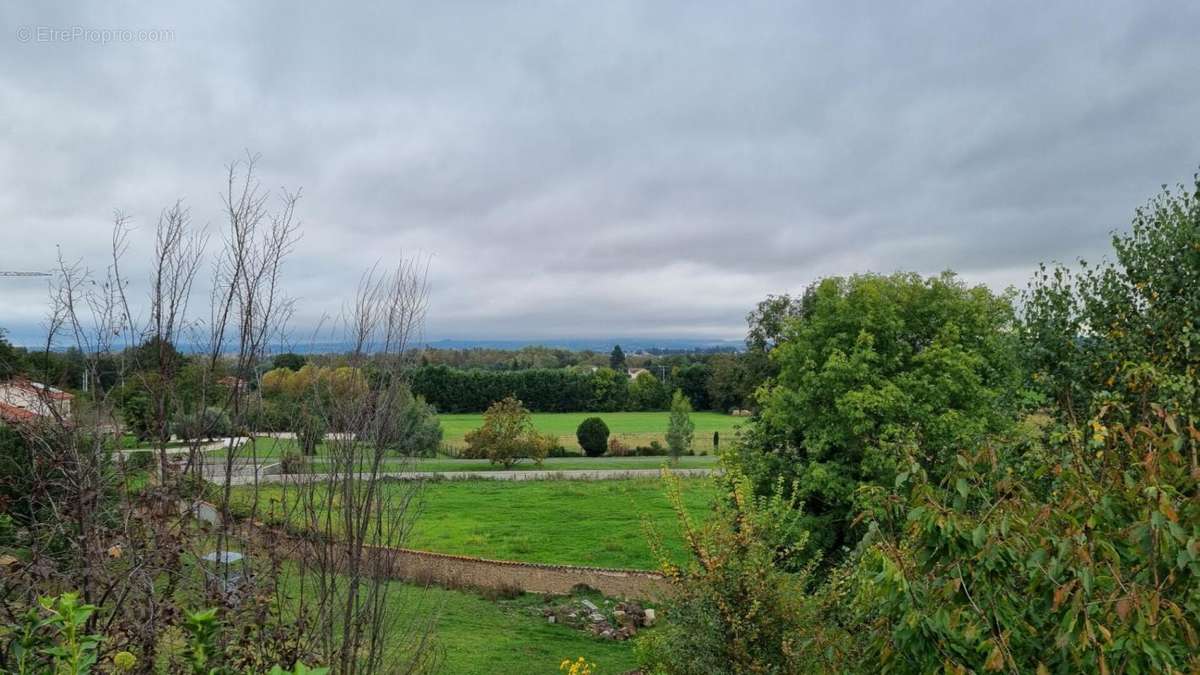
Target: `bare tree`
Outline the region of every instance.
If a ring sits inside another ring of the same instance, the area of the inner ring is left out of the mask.
[[[111,442],[122,434],[109,389],[91,387],[81,403],[93,413],[86,424],[60,412],[48,387],[40,392],[50,419],[23,427],[31,455],[27,464],[38,505],[30,563],[0,580],[0,607],[15,621],[14,609],[42,594],[74,590],[99,607],[87,629],[123,635],[150,668],[161,632],[181,618],[176,589],[189,588],[200,574],[192,561],[215,544],[218,551],[249,549],[264,560],[250,582],[256,592],[272,593],[303,632],[285,640],[297,648],[255,643],[243,648],[259,652],[256,664],[316,654],[340,673],[417,672],[433,666],[429,615],[400,610],[388,597],[387,562],[375,549],[399,544],[411,522],[413,490],[383,486],[384,457],[395,423],[395,403],[404,394],[404,358],[426,310],[425,267],[406,260],[391,274],[366,273],[346,316],[346,330],[353,347],[347,358],[356,377],[348,396],[327,398],[319,413],[338,434],[330,438],[330,480],[304,487],[295,503],[324,544],[302,555],[284,544],[246,535],[233,516],[233,500],[249,498],[251,521],[259,511],[256,418],[262,401],[248,387],[274,343],[281,342],[294,305],[281,289],[281,269],[299,234],[295,215],[299,192],[264,192],[255,175],[257,156],[229,165],[222,201],[226,224],[212,255],[209,234],[192,226],[189,210],[179,201],[162,212],[157,222],[145,306],[138,300],[124,268],[130,245],[130,219],[117,212],[113,226],[111,265],[98,278],[80,264],[62,260],[52,291],[44,354],[65,342],[81,352],[87,380],[100,383],[100,363],[120,357],[122,388],[148,400],[148,434],[155,460],[152,483],[132,490],[137,473]],[[172,449],[172,422],[182,414],[210,425],[209,405],[231,420],[232,428],[212,463],[205,430],[190,435],[182,452]],[[207,259],[212,271],[208,306],[195,312],[191,292]],[[219,517],[210,536],[196,518],[200,494],[214,496]],[[181,396],[184,378],[191,393]]]
[[[417,672],[434,667],[438,655],[429,642],[431,613],[402,612],[389,596],[392,589],[389,549],[401,546],[411,527],[419,484],[409,481],[385,482],[385,472],[404,468],[392,450],[400,405],[409,395],[406,375],[413,353],[410,347],[424,319],[427,300],[426,266],[417,260],[403,259],[391,272],[370,271],[363,276],[354,303],[347,308],[343,318],[344,336],[351,348],[346,358],[353,376],[348,380],[316,383],[310,397],[331,433],[325,442],[324,473],[319,480],[303,480],[287,485],[283,502],[288,510],[284,518],[317,535],[319,543],[305,558],[299,574],[314,591],[301,597],[315,616],[314,634],[320,653],[342,673]]]

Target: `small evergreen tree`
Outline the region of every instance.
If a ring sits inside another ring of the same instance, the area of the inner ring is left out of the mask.
[[[693,441],[694,431],[694,423],[689,419],[692,408],[689,400],[684,396],[680,390],[676,390],[673,395],[671,403],[669,425],[666,438],[673,462],[677,462],[679,456],[690,453]]]
[[[620,345],[615,345],[610,355],[610,366],[613,370],[622,371],[626,370],[626,361],[624,353]]]

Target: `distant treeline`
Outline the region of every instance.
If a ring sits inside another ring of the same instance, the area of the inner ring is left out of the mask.
[[[632,380],[625,371],[601,367],[537,368],[518,370],[490,370],[453,368],[443,365],[432,365],[415,368],[411,376],[411,389],[442,413],[482,412],[494,402],[511,395],[520,399],[529,410],[537,412],[635,411],[667,409],[672,390],[681,389],[696,409],[725,411],[745,404],[757,383],[739,356],[725,354],[714,363],[694,362],[656,368]]]
[[[483,412],[494,402],[514,394],[529,410],[541,412],[571,412],[598,409],[608,409],[595,374],[571,369],[555,369],[545,368],[505,371],[452,368],[442,365],[417,368],[413,374],[411,384],[414,393],[423,397],[441,413]],[[609,371],[627,380],[626,374]],[[613,382],[616,378],[608,377],[607,382]]]

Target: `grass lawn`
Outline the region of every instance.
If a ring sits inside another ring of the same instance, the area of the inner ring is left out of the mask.
[[[581,451],[574,434],[578,426],[585,418],[596,416],[602,418],[609,428],[611,435],[617,437],[627,446],[648,445],[653,439],[665,444],[665,436],[669,419],[669,412],[652,412],[570,413],[536,413],[532,414],[535,425],[540,432],[555,435],[566,449]],[[716,412],[694,412],[690,417],[695,426],[694,447],[695,452],[708,451],[711,455],[713,431],[720,433],[722,444],[733,442],[736,426],[746,419]],[[464,434],[481,426],[483,414],[443,414],[439,416],[444,433],[444,444],[453,448],[464,447]]]
[[[539,611],[547,598],[533,594],[523,594],[513,599],[490,600],[473,591],[419,586],[392,580],[387,589],[389,612],[399,628],[413,624],[412,617],[437,615],[432,627],[434,647],[440,656],[438,673],[495,673],[532,674],[557,673],[559,663],[566,658],[574,659],[582,655],[599,664],[602,673],[623,673],[636,667],[632,643],[602,640],[564,625],[548,623]],[[299,577],[289,563],[285,566],[291,598],[296,598]],[[603,599],[595,594],[588,594],[592,601],[602,605]]]
[[[578,426],[586,418],[596,416],[604,420],[610,430],[610,434],[628,447],[645,446],[656,440],[664,445],[670,413],[661,412],[571,413],[533,413],[532,417],[536,427],[540,432],[554,435],[562,446],[573,452],[582,453],[574,434]],[[722,447],[734,442],[739,427],[746,419],[716,412],[694,412],[690,417],[695,426],[693,451],[714,454],[712,442],[714,431],[719,433]],[[482,426],[483,414],[443,414],[438,416],[443,430],[443,446],[458,450],[465,446],[465,434]],[[297,447],[291,439],[277,439],[263,436],[258,439],[256,451],[259,457],[274,457]],[[317,453],[322,455],[322,448],[318,447]]]
[[[416,549],[489,558],[544,563],[644,569],[658,568],[643,528],[643,518],[656,528],[673,558],[682,559],[683,545],[676,519],[658,479],[592,481],[434,481],[426,484],[419,498],[420,512],[404,545]],[[703,519],[717,491],[710,478],[683,479],[684,504],[695,519]],[[271,499],[293,503],[297,488],[278,485],[260,486],[260,513],[270,512]],[[235,499],[245,511],[254,487],[237,488]],[[385,489],[404,489],[393,484]]]
[[[607,470],[656,469],[669,462],[669,457],[608,457],[590,458],[582,457],[546,458],[541,467],[524,460],[513,466],[512,470],[525,471]],[[492,464],[485,460],[466,460],[438,458],[410,460],[400,459],[384,461],[387,470],[404,471],[437,472],[478,471],[482,472],[504,470],[503,466]],[[709,456],[684,456],[679,459],[677,468],[716,468],[718,457]],[[326,462],[318,457],[311,462],[312,471],[321,472]]]
[[[462,481],[429,483],[422,496],[421,511],[409,539],[409,547],[425,550],[520,561],[645,569],[657,568],[643,529],[643,518],[650,520],[664,537],[666,546],[679,557],[683,552],[676,517],[670,508],[659,479],[595,481]],[[716,492],[710,479],[691,479],[683,482],[685,503],[694,516],[703,517]]]
[[[489,601],[473,593],[432,588],[427,591],[396,583],[393,596],[400,602],[420,600],[428,606],[441,609],[434,632],[444,657],[438,672],[453,673],[495,673],[532,674],[557,673],[560,661],[584,656],[597,663],[601,673],[622,673],[636,668],[632,642],[602,641],[581,631],[548,622],[536,611],[543,601],[540,596],[526,594],[514,600]]]

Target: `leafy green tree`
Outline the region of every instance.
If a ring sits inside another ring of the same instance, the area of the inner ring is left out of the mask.
[[[709,391],[709,383],[711,375],[711,370],[708,364],[701,362],[694,362],[672,368],[669,383],[676,388],[680,389],[698,410],[721,410],[722,408],[710,402]]]
[[[403,456],[414,457],[434,457],[443,440],[443,431],[435,410],[419,396],[414,396],[405,389],[401,395],[396,397],[395,406],[388,435],[383,440],[384,446]]]
[[[484,414],[484,421],[481,427],[466,434],[467,447],[464,451],[464,456],[472,458],[484,458],[507,469],[523,458],[528,458],[540,465],[554,443],[554,438],[536,432],[530,413],[518,399],[510,396],[494,403]]]
[[[298,371],[307,363],[307,359],[302,355],[290,352],[277,354],[272,361],[272,369],[284,368],[292,371]]]
[[[748,350],[764,353],[770,352],[774,347],[785,339],[788,325],[794,319],[801,315],[801,299],[794,299],[788,294],[769,295],[754,308],[746,317],[748,328],[746,342]]]
[[[1083,262],[1077,274],[1062,266],[1040,269],[1026,294],[1021,328],[1023,348],[1032,378],[1031,386],[1074,421],[1087,418],[1094,407],[1093,399],[1104,391],[1136,405],[1136,414],[1144,416],[1150,403],[1162,405],[1179,416],[1185,428],[1200,421],[1200,176],[1191,188],[1180,186],[1177,193],[1167,190],[1136,212],[1130,232],[1113,234],[1115,260],[1092,267]]]
[[[720,354],[713,357],[709,364],[710,376],[707,387],[708,398],[714,409],[724,412],[747,407],[753,397],[755,389],[760,383],[749,368],[750,359],[747,355],[727,354]]]
[[[8,380],[15,375],[24,371],[24,360],[21,353],[13,347],[6,337],[7,334],[4,328],[0,328],[0,381]]]
[[[666,389],[658,378],[648,372],[641,372],[628,384],[628,392],[629,408],[638,411],[655,411],[664,409],[670,400]]]
[[[592,374],[593,396],[591,410],[606,412],[621,411],[627,409],[629,394],[629,379],[625,371],[618,371],[608,368],[600,368]]]
[[[681,455],[690,454],[692,446],[694,433],[694,424],[690,418],[692,407],[690,403],[680,390],[676,390],[672,397],[668,429],[666,434],[666,438],[672,460],[676,462]]]
[[[984,286],[968,287],[950,273],[928,278],[913,274],[869,275],[824,279],[806,290],[801,317],[792,320],[771,356],[781,368],[775,383],[762,394],[760,419],[750,431],[742,457],[764,491],[781,475],[796,483],[815,543],[827,552],[856,539],[853,527],[855,493],[864,485],[891,485],[903,456],[898,448],[910,444],[921,448],[922,461],[936,479],[943,474],[960,448],[974,446],[1011,423],[1020,376],[1013,333],[1013,310],[1008,295],[997,296]]]
[[[625,355],[620,345],[615,345],[612,350],[609,360],[609,367],[614,370],[619,371],[624,371],[627,367]]]
[[[128,350],[128,356],[135,370],[145,370],[168,375],[172,375],[182,367],[185,361],[184,355],[179,352],[173,343],[155,336],[148,339],[138,346]]]
[[[588,457],[598,457],[604,454],[608,447],[609,428],[600,417],[589,417],[582,421],[577,428],[576,437],[580,446]]]
[[[125,429],[140,441],[149,440],[163,432],[160,440],[165,441],[169,435],[169,429],[159,429],[155,419],[151,396],[140,376],[130,378],[121,386],[114,390],[113,399],[124,423]],[[145,375],[146,381],[152,383],[157,382],[157,378],[152,372]]]
[[[328,425],[324,417],[302,405],[300,412],[292,420],[295,435],[302,454],[309,456],[316,456],[318,447],[323,441],[328,430]]]
[[[1200,513],[1193,460],[1177,450],[1187,432],[1176,417],[1161,411],[1130,426],[1126,421],[1137,408],[1111,399],[1100,404],[1082,434],[1051,434],[1059,440],[1032,458],[992,447],[962,453],[942,481],[932,481],[915,448],[894,489],[873,488],[872,528],[857,576],[857,602],[867,663],[914,672],[1194,672],[1200,665],[1200,552],[1195,545]]]

